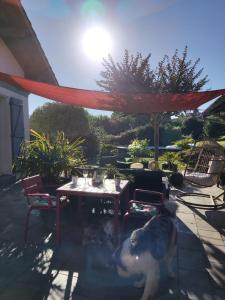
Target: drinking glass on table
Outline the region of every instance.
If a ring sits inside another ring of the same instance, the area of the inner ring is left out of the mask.
[[[83,176],[85,179],[85,186],[87,182],[88,173],[88,169],[83,169]]]

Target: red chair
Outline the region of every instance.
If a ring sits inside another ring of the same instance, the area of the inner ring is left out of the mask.
[[[164,194],[159,192],[139,189],[136,189],[134,192],[133,200],[129,200],[128,207],[127,211],[124,216],[124,220],[123,224],[124,230],[128,228],[128,223],[132,221],[139,221],[143,223],[144,223],[148,220],[153,216],[161,211],[163,204],[165,200],[165,196]]]
[[[43,210],[56,209],[56,197],[52,196],[47,193],[44,193],[43,188],[42,180],[40,175],[36,175],[34,176],[25,178],[21,180],[22,185],[25,197],[27,198],[28,208],[25,225],[24,241],[27,242],[28,232],[29,220],[31,211],[34,210]],[[63,197],[59,200],[61,200],[61,204],[65,203],[68,199],[65,197]]]

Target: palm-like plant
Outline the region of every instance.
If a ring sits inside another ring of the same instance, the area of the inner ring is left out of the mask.
[[[81,165],[85,163],[82,147],[83,139],[79,138],[70,143],[65,137],[63,132],[58,132],[54,140],[50,140],[48,137],[33,130],[31,130],[31,134],[32,140],[21,145],[21,151],[19,156],[13,167],[13,171],[20,174],[22,176],[26,176],[30,175],[39,174],[45,179],[49,181],[56,181],[59,177],[62,172],[66,174],[70,173],[73,168]]]

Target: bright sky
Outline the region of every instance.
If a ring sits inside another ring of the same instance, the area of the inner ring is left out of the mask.
[[[90,43],[83,41],[91,28],[99,28],[105,32],[104,40],[107,41],[108,48],[103,51],[110,51],[116,60],[121,58],[124,49],[128,49],[134,54],[138,51],[144,54],[152,53],[151,61],[154,66],[166,54],[172,55],[177,48],[181,53],[187,44],[189,50],[189,58],[194,60],[201,58],[199,66],[204,68],[204,75],[208,74],[210,80],[205,89],[220,89],[225,88],[225,36],[224,32],[225,24],[225,0],[219,0],[103,0],[21,0],[23,5],[60,85],[88,89],[99,89],[95,81],[100,78],[99,73],[103,69],[101,59],[98,54],[93,60],[93,53],[103,48],[100,40],[89,51]],[[46,101],[42,98],[30,95],[30,113]],[[94,114],[107,114],[103,111],[88,110]]]

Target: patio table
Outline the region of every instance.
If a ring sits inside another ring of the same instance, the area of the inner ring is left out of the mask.
[[[85,184],[85,178],[79,177],[76,185],[70,182],[60,187],[56,190],[57,195],[56,212],[56,239],[58,244],[61,240],[60,219],[60,196],[78,196],[78,203],[80,206],[81,198],[87,196],[92,197],[107,198],[111,198],[114,203],[114,234],[117,240],[118,233],[119,219],[119,207],[122,193],[125,193],[125,199],[126,203],[125,204],[127,208],[129,198],[128,200],[129,195],[128,190],[129,180],[121,180],[118,187],[115,186],[115,179],[106,179],[103,185],[97,186],[92,186],[92,178],[88,178]],[[78,212],[80,210],[78,206]]]

